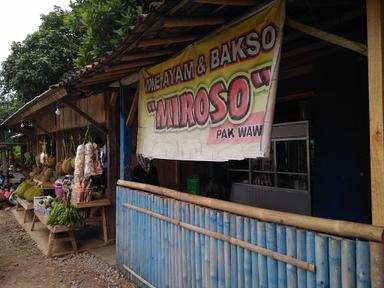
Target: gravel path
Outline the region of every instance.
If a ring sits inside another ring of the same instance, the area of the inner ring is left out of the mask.
[[[37,248],[35,243],[17,222],[11,212],[0,211],[0,287],[18,288],[51,287],[59,288],[64,287],[87,287],[91,288],[108,287],[125,287],[132,288],[136,287],[117,271],[116,268],[87,252],[81,253],[75,256],[71,255],[63,257],[48,258]]]

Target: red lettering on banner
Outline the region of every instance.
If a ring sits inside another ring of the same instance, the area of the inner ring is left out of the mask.
[[[210,115],[211,119],[211,122],[214,124],[218,123],[225,119],[225,118],[227,114],[227,109],[226,100],[222,98],[221,99],[220,93],[226,92],[225,90],[225,86],[223,82],[224,81],[220,81],[216,83],[211,87],[211,89],[209,95],[211,103],[214,108]]]
[[[252,89],[270,85],[271,67],[267,67],[262,69],[254,71],[248,77],[244,75],[238,76],[234,78],[226,85],[224,81],[220,80],[213,83],[209,90],[204,87],[200,87],[195,93],[191,92],[187,92],[158,100],[148,100],[147,105],[147,110],[150,115],[156,111],[156,130],[187,128],[198,127],[204,127],[209,122],[214,127],[227,120],[233,123],[241,123],[246,120],[250,114],[252,105]]]
[[[195,110],[194,108],[196,121],[200,126],[204,126],[208,120],[209,116],[210,105],[207,92],[204,88],[200,88],[197,93],[195,101]]]
[[[184,93],[179,97],[181,109],[181,121],[180,126],[183,127],[191,127],[195,125],[195,121],[193,113],[193,101],[194,101],[192,93]]]
[[[246,116],[249,111],[251,102],[251,95],[248,78],[242,77],[237,77],[230,83],[229,90],[229,111],[231,119],[236,120],[241,120],[245,116]]]

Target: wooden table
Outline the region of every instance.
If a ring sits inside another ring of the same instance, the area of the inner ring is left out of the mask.
[[[10,184],[19,184],[23,181],[21,179],[15,178],[10,178],[9,181]]]
[[[33,209],[33,204],[19,197],[17,197],[17,204],[16,208],[17,210],[24,209],[24,214],[23,223],[25,223],[26,222],[27,214],[29,211],[33,212],[34,208]]]
[[[49,230],[48,250],[47,255],[48,257],[54,256],[53,253],[53,247],[55,243],[62,242],[71,242],[72,247],[74,254],[77,254],[78,250],[76,241],[74,233],[74,229],[66,226],[60,225],[56,225],[52,226],[47,224],[47,218],[41,213],[37,211],[34,211],[34,217],[32,222],[31,231],[33,231],[35,223],[39,221]],[[59,233],[67,233],[68,237],[57,237],[58,232]],[[64,253],[59,253],[55,255],[61,255]]]
[[[97,223],[101,223],[102,225],[104,241],[106,243],[108,243],[108,235],[106,219],[106,207],[107,207],[111,205],[111,201],[109,199],[103,198],[104,199],[100,199],[87,202],[80,202],[76,204],[74,204],[76,208],[80,210],[83,209],[87,212],[92,208],[100,208],[101,210],[101,214],[103,214],[99,217],[87,217],[86,214],[90,215],[90,213],[85,213],[83,214],[85,215],[83,219],[85,224]]]

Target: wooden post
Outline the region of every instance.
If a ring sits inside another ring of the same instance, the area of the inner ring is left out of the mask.
[[[120,131],[120,179],[127,179],[127,180],[131,178],[131,173],[130,169],[131,163],[131,138],[130,127],[126,127],[126,122],[128,115],[129,110],[130,112],[129,101],[129,97],[132,97],[134,95],[133,90],[122,87],[120,89],[120,117],[119,121]]]
[[[376,225],[384,226],[384,129],[384,92],[383,71],[384,73],[383,48],[383,20],[383,1],[379,0],[366,0],[367,10],[367,28],[368,50],[368,68],[369,90],[370,139],[371,182],[372,224]],[[384,248],[383,243],[372,243],[370,248],[371,252],[371,275],[372,287],[384,287]]]
[[[117,143],[119,143],[117,128],[118,105],[112,106],[108,106],[109,108],[107,111],[107,127],[108,131],[107,138],[108,163],[107,182],[107,189],[106,194],[107,198],[111,200],[111,205],[108,209],[107,215],[108,233],[108,239],[115,239],[116,221],[115,217],[116,201],[116,186],[118,169],[117,168],[117,156],[118,152],[117,147]],[[107,103],[110,103],[111,94],[108,92],[108,99]],[[118,104],[119,99],[117,99]]]

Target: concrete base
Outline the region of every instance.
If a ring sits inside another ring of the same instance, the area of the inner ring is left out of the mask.
[[[115,245],[111,245],[105,244],[103,240],[100,238],[101,232],[99,227],[94,226],[76,231],[76,238],[79,251],[88,251],[104,261],[111,265],[116,265],[116,258]],[[35,223],[34,231],[31,231],[32,215],[28,215],[26,223],[23,223],[24,217],[24,211],[17,211],[16,209],[12,209],[11,211],[18,222],[36,243],[38,248],[41,250],[44,255],[47,255],[48,247],[48,241],[49,231],[44,225],[39,222]],[[72,249],[69,243],[59,243],[54,249],[54,253],[59,253],[64,255],[72,253]]]

